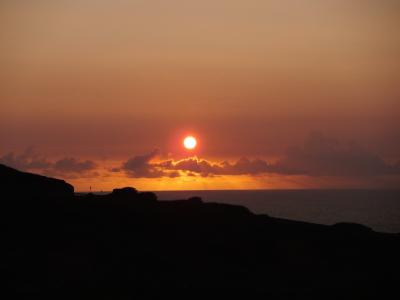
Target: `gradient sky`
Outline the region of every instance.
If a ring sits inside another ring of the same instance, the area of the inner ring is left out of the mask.
[[[165,1],[79,0],[2,0],[0,7],[0,161],[18,168],[64,178],[75,185],[78,190],[88,190],[89,185],[98,190],[132,184],[141,189],[167,189],[395,187],[400,185],[400,3],[395,0],[302,0],[294,1],[242,0]],[[182,150],[181,141],[186,134],[194,134],[200,142],[196,151],[189,153]]]

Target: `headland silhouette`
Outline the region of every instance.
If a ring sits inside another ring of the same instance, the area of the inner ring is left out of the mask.
[[[344,223],[328,226],[282,219],[251,213],[246,207],[217,203],[205,203],[198,197],[172,201],[159,201],[154,193],[138,191],[131,187],[116,189],[107,195],[75,194],[73,186],[61,180],[23,172],[0,164],[0,182],[2,198],[1,220],[4,227],[2,264],[7,289],[14,296],[32,298],[38,296],[51,296],[55,299],[68,298],[142,299],[157,296],[167,297],[170,293],[185,293],[189,299],[201,293],[210,296],[221,294],[224,299],[240,295],[247,298],[256,293],[265,295],[270,299],[343,299],[379,299],[397,289],[399,267],[400,235],[375,232],[364,225]]]

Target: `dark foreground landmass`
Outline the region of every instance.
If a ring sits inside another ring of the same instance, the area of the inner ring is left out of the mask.
[[[71,299],[138,299],[162,295],[168,300],[172,294],[182,294],[191,299],[201,295],[226,299],[236,296],[246,300],[255,294],[264,294],[266,299],[397,299],[400,269],[400,235],[377,233],[362,225],[344,223],[328,226],[285,220],[254,214],[244,207],[217,203],[203,203],[200,198],[172,201],[158,201],[154,193],[139,193],[134,188],[117,189],[107,195],[75,195],[73,187],[61,180],[25,173],[0,165],[2,241],[1,269],[3,274],[4,291],[10,295],[6,299],[49,295],[54,299],[66,298]]]

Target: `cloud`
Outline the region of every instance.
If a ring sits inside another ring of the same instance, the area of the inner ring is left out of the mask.
[[[218,170],[218,166],[207,161],[202,159],[198,159],[197,157],[193,157],[173,162],[175,161],[170,161],[169,166],[170,164],[170,169],[190,172],[191,173],[196,173],[201,175],[202,176],[207,176],[211,174],[215,174],[219,172]]]
[[[95,169],[96,168],[96,164],[94,162],[89,160],[81,161],[71,157],[67,157],[69,158],[64,158],[56,161],[53,165],[53,169],[64,172],[75,172],[79,173]]]
[[[123,169],[129,177],[140,178],[154,178],[167,176],[167,174],[160,168],[158,164],[153,164],[149,162],[156,157],[159,151],[155,150],[151,152],[143,155],[136,156],[131,158],[122,165],[121,169]]]
[[[264,160],[257,159],[253,160],[246,158],[242,158],[234,163],[230,163],[226,161],[221,163],[217,163],[208,161],[204,159],[200,159],[196,157],[190,157],[192,158],[183,159],[178,161],[174,161],[170,160],[159,164],[163,168],[190,172],[191,174],[196,173],[202,176],[221,175],[254,175],[268,172],[270,169],[270,165]]]
[[[286,153],[285,157],[278,161],[273,167],[273,171],[277,173],[290,174],[299,174],[315,176],[364,176],[387,175],[400,174],[400,168],[395,165],[390,165],[377,155],[369,152],[354,142],[341,143],[334,139],[329,138],[320,133],[312,133],[306,140],[302,147],[291,147]]]
[[[136,156],[124,163],[123,168],[129,176],[153,178],[158,177],[176,177],[184,175],[189,176],[200,176],[205,177],[225,175],[247,175],[256,176],[268,174],[321,176],[368,176],[391,175],[400,175],[400,163],[393,165],[387,163],[377,155],[369,152],[354,142],[343,143],[319,133],[313,133],[308,136],[303,145],[288,149],[281,159],[273,163],[263,159],[251,159],[244,157],[234,162],[214,162],[196,157],[191,157],[179,160],[171,159],[159,162],[151,162],[157,155],[156,151],[140,156]]]
[[[263,176],[267,174],[290,175],[358,177],[373,176],[385,176],[400,175],[400,162],[389,164],[377,155],[370,152],[354,142],[342,142],[319,133],[313,133],[307,137],[303,145],[289,148],[278,161],[271,162],[264,159],[252,159],[243,157],[233,162],[225,161],[217,162],[195,157],[190,157],[178,160],[170,159],[156,161],[158,154],[157,150],[141,155],[133,156],[119,166],[114,166],[107,169],[110,174],[124,172],[126,176],[134,178],[159,178],[163,177],[176,178],[182,176],[188,176],[193,177],[197,176],[204,177],[231,175]],[[87,177],[96,177],[97,164],[90,160],[81,160],[71,157],[67,157],[52,161],[37,153],[31,148],[20,154],[10,153],[0,157],[0,162],[21,170],[30,170],[51,176],[56,176],[72,178]]]
[[[227,175],[256,175],[271,172],[271,166],[266,160],[258,159],[253,160],[244,157],[232,164],[228,162],[224,162],[222,165],[222,174]]]
[[[18,154],[11,152],[6,154],[0,158],[0,163],[4,164],[11,167],[22,170],[26,170],[45,169],[51,167],[52,163],[45,158],[41,155],[36,152],[33,147],[31,147],[26,149],[22,154]]]
[[[96,169],[97,165],[91,160],[79,160],[72,157],[68,157],[53,161],[49,160],[42,155],[37,153],[33,148],[29,148],[19,155],[12,152],[6,154],[0,157],[0,163],[24,171],[33,171],[52,176],[57,176],[68,175],[68,177],[74,176],[75,177]]]
[[[181,176],[181,175],[178,171],[174,171],[170,173],[169,173],[168,177],[172,178],[176,178]]]
[[[164,177],[169,177],[173,178],[181,176],[182,172],[188,176],[197,176],[208,177],[220,175],[255,175],[265,173],[270,171],[271,167],[266,161],[258,159],[252,160],[246,158],[242,158],[232,164],[228,162],[216,163],[195,157],[191,157],[175,161],[176,160],[167,160],[159,162],[150,162],[156,157],[157,153],[152,151],[151,153],[131,158],[123,164],[122,169],[126,172],[128,176],[140,178],[141,177],[147,178]]]

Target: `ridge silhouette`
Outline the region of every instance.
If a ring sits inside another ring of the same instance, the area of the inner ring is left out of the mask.
[[[4,229],[1,266],[7,290],[19,297],[51,296],[56,299],[67,298],[140,299],[185,292],[189,299],[204,292],[208,296],[221,293],[224,298],[241,296],[245,299],[256,293],[265,295],[272,299],[308,299],[312,297],[323,299],[349,298],[354,299],[375,299],[396,290],[398,281],[400,240],[399,234],[378,233],[362,225],[343,223],[328,226],[288,220],[253,214],[246,207],[219,203],[205,203],[198,197],[183,200],[159,201],[154,193],[138,191],[131,187],[115,189],[108,195],[87,194],[81,195],[75,194],[72,186],[64,181],[19,171],[0,164],[1,218]]]

